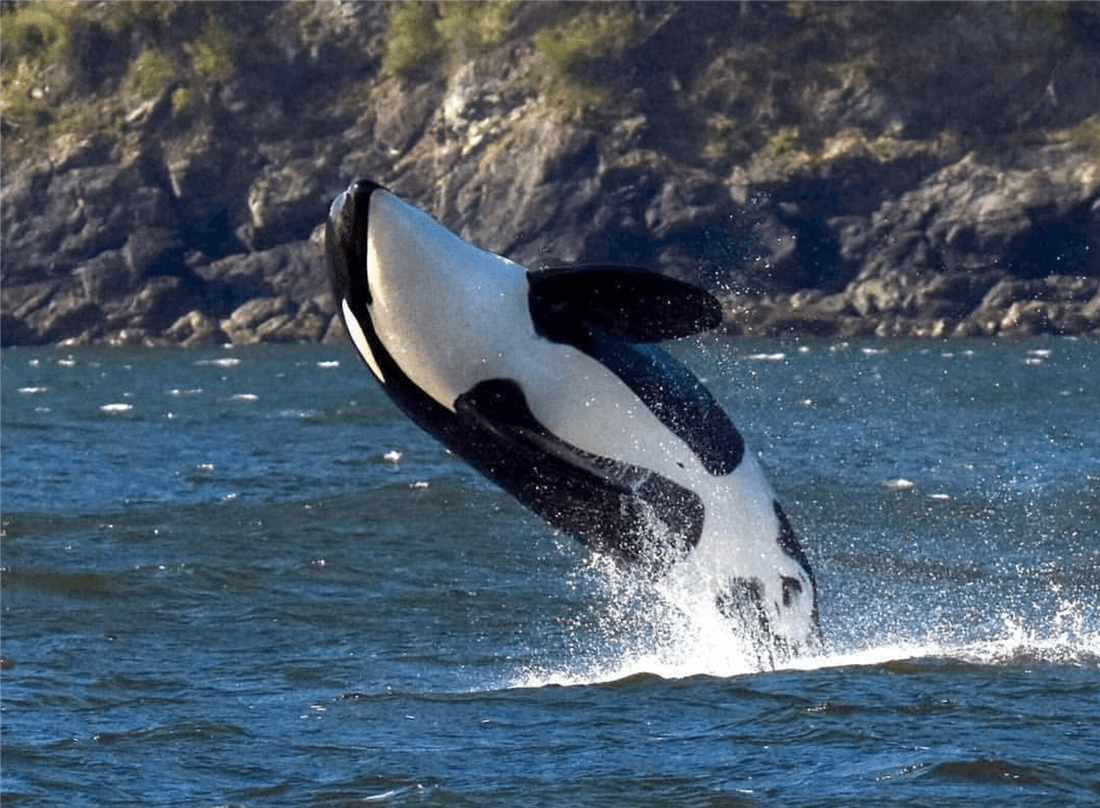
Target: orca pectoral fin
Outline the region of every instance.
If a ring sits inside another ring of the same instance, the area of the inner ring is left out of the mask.
[[[643,268],[597,265],[551,267],[528,272],[530,311],[536,330],[553,341],[573,343],[588,325],[615,337],[632,342],[654,342],[685,337],[715,328],[722,320],[722,304],[710,293],[696,286]]]
[[[580,450],[547,431],[533,415],[518,384],[505,378],[483,381],[456,400],[455,409],[467,449],[465,459],[555,527],[565,531],[593,550],[611,553],[659,574],[691,549],[700,540],[705,512],[702,502],[695,493],[651,471]]]

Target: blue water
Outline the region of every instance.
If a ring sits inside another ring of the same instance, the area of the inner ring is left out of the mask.
[[[763,462],[817,572],[827,653],[780,671],[759,671],[644,581],[635,580],[546,527],[402,419],[347,346],[286,346],[204,351],[9,349],[2,353],[0,788],[5,806],[314,806],[417,805],[484,806],[1039,806],[1100,805],[1100,342],[1051,338],[1017,342],[704,341],[675,348],[716,392]]]

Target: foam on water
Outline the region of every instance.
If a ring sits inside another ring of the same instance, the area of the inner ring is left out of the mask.
[[[619,569],[609,561],[597,559],[588,561],[577,574],[597,578],[604,595],[593,609],[604,609],[575,627],[570,658],[560,664],[528,667],[506,684],[510,687],[578,686],[612,682],[639,675],[653,675],[670,680],[697,676],[730,677],[762,673],[773,669],[762,661],[761,652],[715,609],[683,601],[680,594]],[[974,665],[1023,665],[1041,663],[1100,668],[1100,619],[1095,602],[1060,600],[1054,614],[1039,614],[1032,604],[1012,604],[1010,608],[988,616],[980,637],[946,616],[940,624],[928,626],[925,615],[916,614],[903,603],[875,603],[873,609],[895,608],[894,628],[882,636],[859,639],[858,625],[825,626],[826,650],[817,655],[802,656],[782,663],[781,669],[806,671],[851,666],[871,666],[924,659],[951,659]],[[854,614],[845,619],[858,624],[861,616]]]
[[[1065,602],[1053,621],[1029,619],[1014,612],[1002,612],[986,636],[978,638],[961,638],[954,635],[958,628],[946,625],[934,627],[922,636],[915,631],[910,639],[903,633],[860,648],[839,649],[818,658],[794,660],[789,667],[804,670],[853,665],[878,665],[896,661],[935,658],[949,658],[976,665],[1011,665],[1037,663],[1100,667],[1100,630],[1088,616],[1091,605]]]
[[[521,672],[508,686],[515,687],[569,686],[615,681],[641,673],[672,679],[703,675],[725,677],[749,674],[759,670],[759,661],[751,645],[731,631],[729,624],[714,608],[686,610],[656,587],[624,573],[613,573],[608,579],[610,599],[599,602],[607,611],[588,615],[581,625],[575,626],[568,658],[559,665],[533,666]]]

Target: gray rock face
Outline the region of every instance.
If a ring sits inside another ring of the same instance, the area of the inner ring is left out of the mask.
[[[2,344],[204,344],[338,338],[319,230],[332,197],[356,177],[369,176],[389,186],[473,242],[531,266],[568,261],[639,263],[705,285],[727,302],[726,330],[733,334],[944,337],[1064,333],[1100,335],[1100,95],[1100,10],[1091,4],[1036,6],[945,4],[753,4],[419,6],[415,20],[398,4],[168,4],[119,22],[106,6],[85,6],[74,38],[92,33],[122,59],[114,69],[95,68],[92,50],[76,47],[58,74],[28,54],[5,56],[4,150],[0,330]],[[15,101],[41,97],[38,75],[58,86],[51,128],[38,130]],[[138,70],[139,56],[164,53],[175,69],[159,86]],[[212,50],[209,31],[222,30],[221,50]]]

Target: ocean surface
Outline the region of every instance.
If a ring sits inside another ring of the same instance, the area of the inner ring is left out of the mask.
[[[653,589],[548,528],[404,420],[347,346],[272,346],[215,350],[9,349],[2,352],[2,541],[0,545],[0,789],[4,806],[737,806],[1100,806],[1100,341],[1052,338],[1013,342],[705,340],[673,348],[712,387],[761,459],[816,571],[827,652],[778,671],[757,671],[712,626],[698,625]]]

